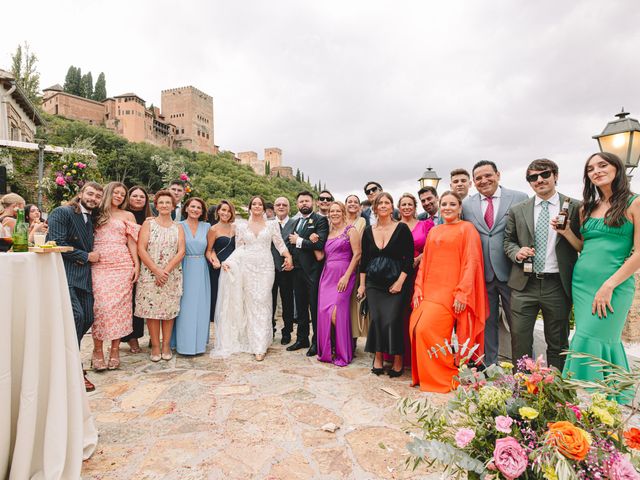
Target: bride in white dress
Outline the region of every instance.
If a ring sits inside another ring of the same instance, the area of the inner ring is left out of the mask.
[[[277,222],[265,222],[264,217],[264,200],[258,196],[253,196],[249,204],[250,218],[246,224],[239,224],[236,228],[236,249],[222,265],[214,322],[216,335],[214,348],[210,356],[227,356],[240,351],[255,354],[256,360],[262,361],[273,339],[272,321],[272,289],[275,271],[271,247],[272,242],[285,260],[282,268],[289,270],[293,269],[292,258],[282,238]]]

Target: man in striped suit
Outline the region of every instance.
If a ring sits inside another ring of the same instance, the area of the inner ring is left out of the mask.
[[[58,246],[72,246],[74,251],[62,253],[69,290],[74,319],[79,345],[83,336],[89,329],[93,322],[93,298],[90,263],[99,261],[99,254],[93,251],[93,224],[91,216],[92,211],[98,206],[102,197],[103,187],[95,182],[87,182],[82,188],[76,199],[72,200],[68,205],[59,207],[53,210],[48,217],[49,228],[47,238],[56,242]],[[87,391],[95,391],[95,386],[88,380],[85,373],[85,386]]]

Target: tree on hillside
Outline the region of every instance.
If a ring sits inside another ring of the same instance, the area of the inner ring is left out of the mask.
[[[100,102],[104,101],[107,97],[106,84],[105,75],[102,71],[98,77],[96,81],[94,90],[93,95],[93,99]]]
[[[70,66],[68,70],[65,78],[65,82],[63,88],[64,91],[73,95],[82,96],[82,76],[80,67]]]
[[[267,161],[265,165],[265,175],[269,175],[270,173],[270,161]]]
[[[11,55],[12,61],[12,65],[11,70],[16,82],[26,94],[30,101],[38,105],[40,104],[39,87],[40,89],[40,74],[37,70],[36,64],[38,60],[35,54],[31,52],[29,44],[25,41],[24,45],[19,45],[13,55]]]
[[[296,180],[300,182],[301,181],[301,177],[299,167],[296,171],[296,172],[295,176]]]
[[[83,97],[89,99],[93,98],[93,92],[94,88],[93,85],[93,81],[91,71],[81,77],[81,88]]]

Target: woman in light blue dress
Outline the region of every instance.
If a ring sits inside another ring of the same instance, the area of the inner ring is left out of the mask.
[[[177,352],[183,355],[194,355],[204,353],[209,340],[211,288],[207,260],[205,256],[207,249],[207,235],[211,225],[205,221],[207,209],[205,203],[202,199],[195,197],[188,200],[183,208],[188,218],[180,223],[184,231],[186,253],[182,262],[183,276],[183,292],[180,308],[180,313],[175,322],[174,331],[172,338],[172,348],[176,348]]]

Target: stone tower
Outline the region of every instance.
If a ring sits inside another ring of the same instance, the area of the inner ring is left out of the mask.
[[[161,91],[161,108],[166,120],[176,126],[175,146],[185,148],[192,151],[216,154],[217,150],[214,143],[214,122],[213,101],[212,97],[192,86],[183,87],[165,90]]]

